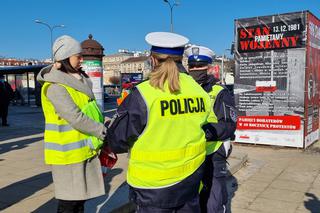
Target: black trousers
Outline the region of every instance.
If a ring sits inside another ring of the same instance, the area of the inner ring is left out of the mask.
[[[149,206],[139,206],[137,205],[136,213],[200,213],[199,197],[197,196],[191,200],[186,202],[184,205],[172,208],[161,208]]]
[[[204,176],[202,181],[203,185],[203,188],[200,193],[200,199],[201,213],[226,213],[226,205],[228,201],[228,196],[226,184],[227,173],[226,158],[222,156],[217,153],[207,156],[206,161],[205,160],[206,166]]]
[[[2,125],[3,125],[7,124],[8,108],[9,104],[3,103],[5,104],[0,104],[0,115],[2,119]]]
[[[79,201],[60,200],[58,200],[58,201],[58,206],[57,213],[84,213],[84,206],[85,200]]]

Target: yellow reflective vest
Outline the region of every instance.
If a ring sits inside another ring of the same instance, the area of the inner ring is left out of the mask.
[[[205,147],[206,141],[204,132],[201,126],[206,123],[210,110],[210,97],[190,76],[181,73],[179,77],[181,91],[175,94],[171,94],[168,89],[162,90],[153,88],[148,81],[141,83],[137,87],[145,102],[148,110],[148,119],[147,124],[143,132],[134,144],[130,151],[129,163],[127,177],[128,184],[137,188],[159,188],[169,186],[181,181],[193,173],[205,161]],[[167,88],[167,83],[164,87]]]
[[[121,95],[118,99],[117,97],[117,105],[120,106],[121,104],[128,95],[129,95],[130,91],[131,90],[127,90],[123,89],[121,93]]]
[[[44,145],[45,161],[46,164],[64,165],[69,164],[78,163],[97,155],[97,149],[101,147],[103,141],[94,136],[85,134],[75,129],[65,120],[57,114],[52,104],[46,96],[47,90],[51,83],[47,82],[42,86],[41,96],[42,106],[44,114],[45,120]],[[103,123],[103,117],[99,109],[95,100],[90,100],[89,96],[68,86],[62,84],[58,84],[65,88],[70,95],[73,101],[85,115],[97,122]]]
[[[216,100],[217,95],[224,89],[221,85],[214,85],[209,93],[209,94],[211,101],[211,107],[210,114],[208,118],[208,123],[218,123],[218,120],[216,115],[213,109],[214,109],[214,105]],[[206,147],[206,151],[207,155],[209,155],[213,153],[219,149],[223,142],[221,141],[208,141]]]

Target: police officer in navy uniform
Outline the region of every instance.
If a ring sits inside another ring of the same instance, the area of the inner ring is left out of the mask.
[[[212,104],[211,112],[208,121],[209,123],[202,128],[206,131],[207,145],[206,149],[207,153],[204,177],[202,181],[203,185],[200,195],[201,212],[216,213],[221,213],[226,212],[226,205],[228,200],[228,196],[226,186],[226,176],[227,174],[226,159],[230,155],[231,151],[230,139],[234,139],[234,134],[236,127],[236,121],[237,117],[234,100],[228,89],[222,85],[211,75],[207,75],[208,67],[211,64],[214,57],[214,52],[208,48],[201,46],[191,45],[185,52],[188,58],[188,69],[189,73],[202,87],[210,96]]]
[[[119,107],[115,116],[108,127],[106,144],[111,148],[113,152],[120,153],[129,152],[129,162],[127,176],[127,181],[130,187],[130,199],[137,204],[137,213],[184,212],[200,212],[199,197],[199,187],[203,174],[205,155],[206,138],[202,126],[206,124],[210,111],[211,104],[209,95],[188,75],[182,65],[182,58],[184,50],[184,46],[188,43],[188,39],[181,35],[165,32],[156,32],[147,34],[146,41],[152,46],[150,56],[152,68],[149,79],[137,85]]]

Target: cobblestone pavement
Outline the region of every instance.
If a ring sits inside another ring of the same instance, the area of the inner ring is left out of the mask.
[[[246,166],[229,179],[229,193],[231,201],[231,209],[233,213],[256,213],[260,212],[277,213],[320,213],[320,162],[319,141],[306,151],[292,148],[278,148],[255,146],[238,146],[235,148],[248,154],[248,161]]]

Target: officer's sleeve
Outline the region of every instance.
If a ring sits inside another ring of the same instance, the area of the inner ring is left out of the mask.
[[[233,97],[227,89],[223,89],[218,95],[214,104],[213,109],[217,117],[218,121],[218,123],[209,123],[203,126],[203,128],[206,133],[206,137],[208,141],[214,141],[221,140],[221,141],[229,139],[234,139],[235,135],[234,135],[236,128],[237,112],[235,106],[234,99]]]
[[[119,107],[116,113],[108,127],[106,140],[107,144],[113,152],[117,153],[121,153],[128,152],[129,148],[133,145],[143,131],[146,125],[147,121],[147,107],[140,93],[137,89],[135,89],[127,96]]]

